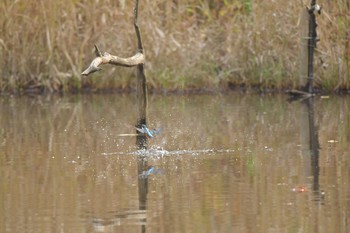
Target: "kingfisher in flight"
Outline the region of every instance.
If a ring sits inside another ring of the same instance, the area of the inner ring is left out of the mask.
[[[161,128],[159,129],[154,129],[152,130],[148,129],[146,125],[142,123],[141,128],[137,128],[136,126],[136,130],[142,134],[144,134],[146,137],[151,138],[152,138],[159,134],[162,130]]]

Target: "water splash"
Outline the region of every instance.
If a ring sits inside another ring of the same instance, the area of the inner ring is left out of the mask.
[[[156,148],[144,149],[135,151],[127,152],[105,152],[100,154],[104,156],[117,155],[135,155],[139,156],[160,157],[169,156],[188,155],[195,156],[212,154],[233,153],[236,151],[232,149],[198,149],[190,150],[192,149],[178,150],[174,150],[170,151],[163,149],[165,148],[158,147],[154,147]]]

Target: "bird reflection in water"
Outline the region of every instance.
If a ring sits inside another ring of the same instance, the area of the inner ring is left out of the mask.
[[[149,175],[154,174],[162,174],[164,173],[162,169],[157,169],[152,165],[148,165],[150,166],[147,166],[146,170],[144,170],[140,175],[139,173],[139,178],[142,179],[148,178]]]

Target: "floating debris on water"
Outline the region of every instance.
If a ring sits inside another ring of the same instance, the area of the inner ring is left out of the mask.
[[[339,141],[333,140],[328,140],[328,143],[337,143]]]
[[[292,190],[290,191],[302,193],[307,191],[307,188],[304,186],[300,186],[292,188]]]

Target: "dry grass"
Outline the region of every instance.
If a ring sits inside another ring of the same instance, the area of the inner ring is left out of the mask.
[[[157,89],[172,90],[198,88],[220,90],[232,86],[240,86],[283,89],[297,87],[299,72],[299,21],[300,11],[310,2],[303,0],[298,1],[238,0],[225,1],[209,0],[178,0],[174,1],[156,0],[142,0],[140,4],[140,23],[146,52],[147,62],[146,66],[150,87]],[[134,88],[134,69],[115,67],[105,67],[103,71],[86,79],[81,77],[80,73],[89,63],[93,57],[93,43],[99,44],[101,49],[120,56],[130,56],[136,51],[136,43],[132,21],[133,1],[66,0],[14,1],[5,0],[0,2],[0,58],[0,91],[21,91],[27,89],[54,91],[70,91],[84,88],[101,89],[119,89]],[[315,74],[317,85],[324,90],[333,91],[350,89],[350,5],[347,0],[318,2],[323,5],[323,14],[318,17],[318,32],[321,39],[316,55]]]

